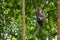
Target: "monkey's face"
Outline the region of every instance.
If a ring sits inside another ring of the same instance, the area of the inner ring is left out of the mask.
[[[38,15],[40,18],[43,13],[42,8],[37,8],[36,15],[37,13],[37,17]]]
[[[39,12],[40,11],[41,13],[42,9],[42,8],[39,7],[35,9],[37,10],[35,11]]]
[[[38,8],[38,12],[41,13],[42,13],[42,8]]]

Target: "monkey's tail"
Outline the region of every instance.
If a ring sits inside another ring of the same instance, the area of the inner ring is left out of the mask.
[[[38,35],[40,30],[40,26],[38,26],[36,31],[34,32],[33,37],[33,38],[37,36],[35,35]]]

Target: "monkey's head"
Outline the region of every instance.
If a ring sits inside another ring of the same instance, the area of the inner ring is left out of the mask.
[[[38,12],[42,13],[42,8],[38,8],[38,10],[37,8]]]
[[[42,8],[37,8],[38,11],[42,10]]]
[[[36,10],[36,12],[42,13],[43,12],[42,9],[43,8],[37,7]]]

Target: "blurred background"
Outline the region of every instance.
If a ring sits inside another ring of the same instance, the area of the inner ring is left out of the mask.
[[[22,0],[0,0],[0,40],[22,40]],[[35,3],[36,4],[43,9],[46,16],[46,20],[45,25],[46,26],[42,27],[42,32],[40,34],[42,35],[38,36],[40,37],[40,40],[56,40],[57,36],[57,0],[35,0]],[[36,22],[37,24],[36,20],[36,16],[33,2],[34,2],[33,0],[25,0],[25,7],[26,15],[25,13],[26,23],[26,40],[32,40],[32,37],[35,31],[38,26],[35,25],[37,25]],[[38,40],[38,37],[36,37],[35,36],[34,40]]]

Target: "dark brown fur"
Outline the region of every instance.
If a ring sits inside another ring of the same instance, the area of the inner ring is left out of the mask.
[[[36,8],[36,13],[37,21],[39,25],[43,25],[43,23],[44,23],[46,18],[44,12],[41,8],[37,7],[39,8]]]

